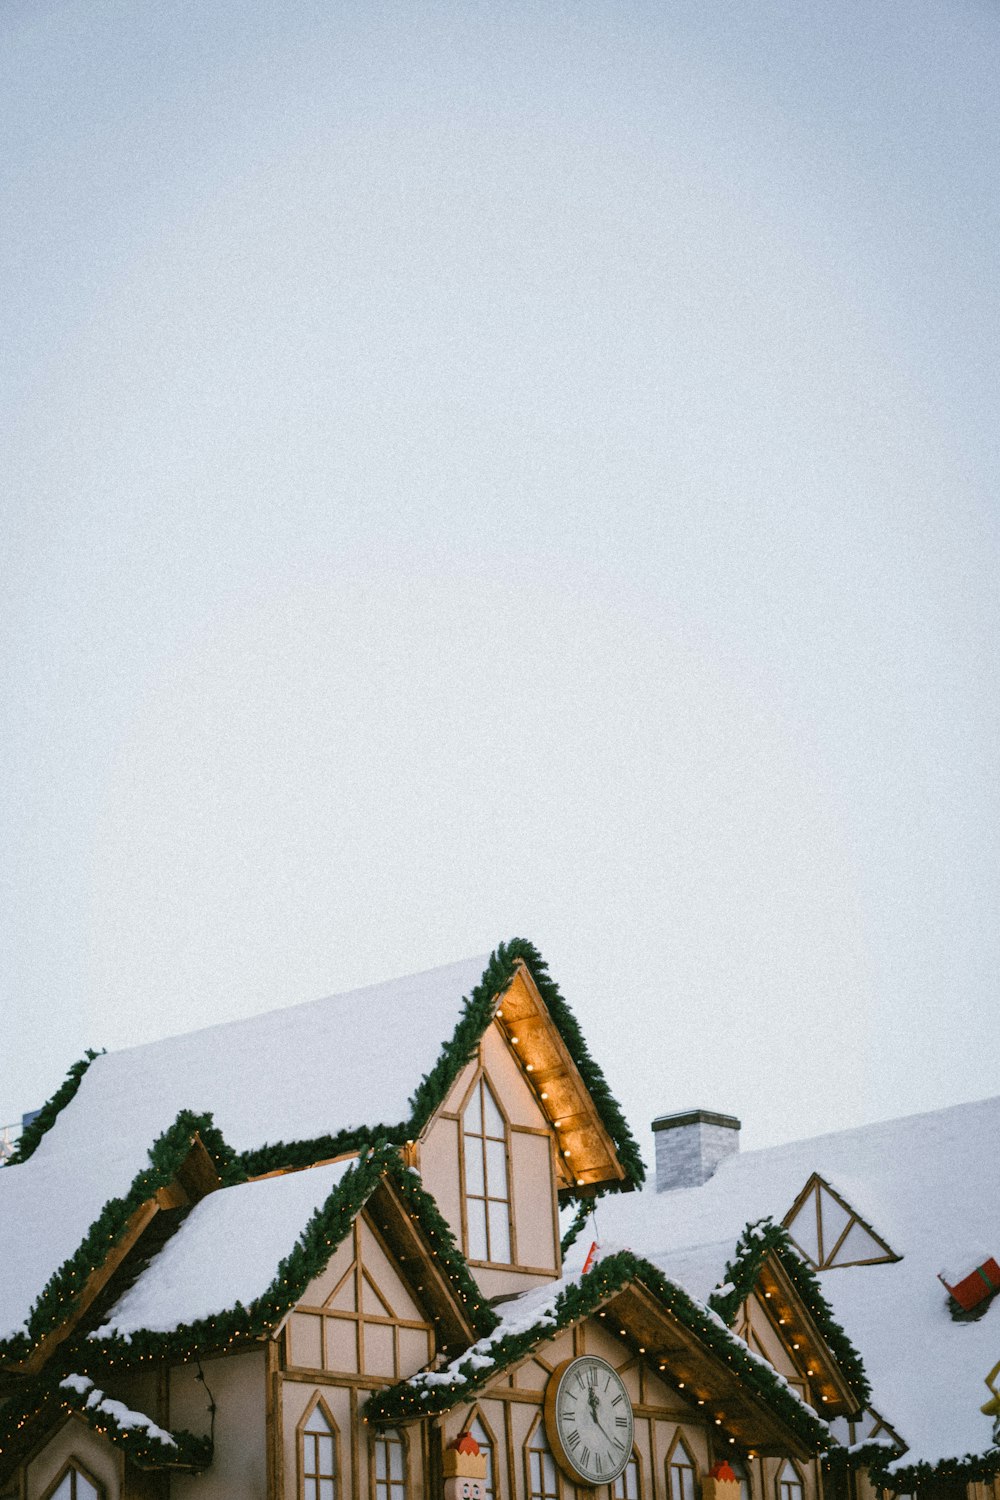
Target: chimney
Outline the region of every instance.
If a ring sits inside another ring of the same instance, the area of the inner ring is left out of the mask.
[[[741,1123],[736,1117],[705,1110],[691,1110],[656,1118],[652,1124],[655,1138],[656,1190],[660,1192],[702,1185],[711,1177],[721,1162],[738,1151]]]

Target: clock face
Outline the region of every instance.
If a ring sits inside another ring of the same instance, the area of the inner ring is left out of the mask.
[[[545,1406],[546,1429],[554,1455],[562,1468],[575,1482],[591,1486],[610,1483],[622,1473],[631,1455],[633,1443],[633,1413],[629,1395],[620,1377],[610,1364],[596,1356],[584,1355],[564,1362],[554,1370],[546,1389]]]

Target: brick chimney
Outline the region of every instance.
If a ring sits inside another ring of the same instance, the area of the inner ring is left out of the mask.
[[[712,1176],[721,1162],[738,1151],[741,1123],[736,1117],[705,1110],[691,1110],[656,1118],[652,1124],[655,1139],[656,1189],[660,1192],[702,1185]]]

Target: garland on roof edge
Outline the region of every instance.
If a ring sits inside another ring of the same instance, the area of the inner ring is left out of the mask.
[[[8,1166],[22,1164],[30,1158],[65,1106],[73,1099],[91,1062],[103,1053],[104,1049],[97,1051],[88,1048],[83,1058],[71,1065],[64,1081],[38,1112],[34,1119],[25,1127],[13,1152],[6,1162]]]
[[[475,1051],[494,1014],[497,1002],[514,977],[518,961],[524,961],[615,1145],[629,1186],[641,1185],[645,1174],[639,1149],[597,1063],[593,1060],[573,1013],[561,995],[537,949],[528,940],[516,938],[498,946],[490,958],[482,979],[466,999],[456,1030],[443,1047],[431,1070],[421,1080],[410,1099],[410,1120],[394,1124],[354,1127],[306,1141],[276,1143],[243,1153],[240,1163],[247,1177],[290,1167],[304,1166],[389,1139],[399,1144],[418,1137]]]
[[[993,1447],[981,1454],[967,1454],[961,1458],[941,1460],[933,1464],[923,1461],[904,1466],[898,1464],[899,1455],[873,1440],[850,1449],[842,1448],[832,1449],[823,1456],[821,1461],[824,1474],[837,1475],[866,1468],[872,1485],[898,1495],[912,1495],[923,1484],[944,1478],[958,1480],[964,1483],[988,1481],[1000,1474],[1000,1448]]]
[[[133,1214],[161,1188],[171,1183],[189,1153],[196,1132],[209,1152],[224,1183],[234,1181],[235,1156],[213,1124],[211,1114],[195,1114],[185,1109],[149,1150],[150,1167],[137,1174],[124,1197],[109,1199],[73,1254],[54,1273],[37,1298],[26,1320],[26,1330],[0,1341],[0,1355],[17,1360],[25,1358],[34,1346],[71,1316],[90,1275],[103,1264],[112,1248],[120,1241]]]
[[[861,1357],[842,1326],[835,1320],[831,1306],[824,1296],[818,1276],[797,1252],[786,1229],[767,1217],[746,1226],[737,1243],[733,1259],[727,1263],[723,1280],[726,1291],[715,1290],[708,1298],[708,1304],[728,1326],[732,1325],[740,1306],[755,1287],[761,1266],[769,1253],[776,1253],[782,1266],[815,1322],[862,1406],[870,1400],[871,1388]]]
[[[88,1353],[80,1355],[88,1371],[167,1356],[184,1360],[207,1348],[222,1349],[269,1334],[301,1297],[312,1280],[323,1271],[382,1176],[388,1174],[405,1207],[425,1235],[433,1257],[444,1272],[473,1329],[482,1336],[497,1326],[497,1317],[482,1296],[444,1218],[416,1175],[403,1165],[394,1146],[385,1142],[350,1168],[308,1222],[291,1251],[278,1266],[273,1280],[264,1293],[247,1306],[238,1302],[225,1311],[166,1332],[139,1330],[126,1337],[114,1334],[89,1341]]]
[[[606,1257],[578,1281],[570,1284],[556,1296],[550,1316],[543,1316],[530,1329],[482,1340],[454,1362],[454,1379],[421,1385],[419,1376],[374,1393],[365,1405],[365,1420],[384,1427],[440,1412],[474,1394],[506,1367],[529,1354],[543,1339],[548,1339],[563,1328],[595,1312],[601,1304],[633,1280],[641,1283],[720,1359],[733,1368],[741,1381],[769,1404],[809,1447],[818,1452],[830,1445],[828,1426],[804,1406],[770,1366],[754,1358],[738,1338],[651,1264],[626,1250]]]

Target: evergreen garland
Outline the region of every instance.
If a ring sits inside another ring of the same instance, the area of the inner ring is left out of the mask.
[[[829,1428],[805,1406],[770,1366],[754,1357],[743,1343],[712,1313],[694,1301],[680,1286],[669,1280],[650,1263],[626,1250],[602,1259],[578,1281],[568,1284],[555,1296],[550,1312],[541,1314],[532,1327],[483,1339],[445,1371],[427,1372],[372,1394],[365,1406],[366,1419],[382,1427],[445,1411],[457,1402],[466,1400],[504,1369],[530,1354],[539,1344],[567,1326],[591,1314],[629,1283],[637,1282],[653,1293],[663,1306],[698,1337],[701,1343],[733,1369],[740,1379],[811,1448],[818,1452],[829,1446]]]
[[[223,1349],[270,1334],[302,1296],[311,1281],[323,1271],[382,1176],[389,1176],[410,1214],[422,1230],[432,1254],[450,1282],[457,1302],[464,1308],[474,1329],[484,1334],[496,1326],[498,1320],[480,1292],[445,1220],[417,1176],[403,1165],[394,1146],[384,1143],[352,1165],[309,1221],[288,1255],[282,1260],[269,1287],[247,1307],[238,1301],[226,1310],[167,1331],[138,1330],[127,1336],[113,1335],[88,1340],[88,1353],[79,1356],[88,1371],[155,1358],[189,1359],[205,1350]]]
[[[593,1200],[585,1198],[577,1200],[575,1213],[560,1242],[561,1256],[565,1257],[569,1250],[575,1242],[592,1211],[597,1194]]]
[[[444,1046],[431,1070],[423,1077],[409,1100],[411,1115],[406,1122],[354,1127],[306,1141],[270,1144],[244,1153],[240,1160],[246,1176],[302,1166],[374,1145],[380,1139],[401,1143],[418,1137],[444,1099],[467,1062],[473,1057],[480,1040],[492,1020],[498,1001],[513,979],[519,959],[525,963],[616,1148],[629,1187],[641,1185],[645,1176],[641,1156],[620,1108],[596,1062],[592,1058],[575,1017],[561,995],[537,949],[527,940],[516,938],[494,950],[481,980],[465,1001],[456,1030]]]
[[[860,1355],[842,1326],[835,1320],[832,1309],[824,1295],[817,1274],[797,1253],[786,1228],[767,1217],[746,1226],[737,1243],[733,1259],[727,1263],[723,1283],[726,1290],[716,1289],[708,1299],[708,1304],[728,1326],[732,1325],[740,1306],[753,1291],[763,1262],[771,1252],[776,1255],[798,1294],[813,1318],[858,1400],[860,1409],[871,1398],[871,1387]]]
[[[908,1465],[900,1465],[895,1445],[886,1446],[875,1439],[851,1447],[830,1449],[822,1458],[823,1473],[833,1475],[865,1469],[873,1486],[897,1495],[909,1495],[919,1491],[920,1486],[942,1479],[954,1479],[964,1483],[989,1481],[1000,1474],[1000,1448],[992,1446],[981,1454],[967,1454],[961,1458],[940,1460],[933,1464],[923,1461]]]
[[[6,1162],[8,1166],[22,1164],[31,1157],[45,1135],[52,1126],[62,1109],[70,1102],[77,1092],[83,1077],[90,1065],[105,1050],[96,1051],[87,1049],[83,1058],[71,1065],[64,1081],[23,1131],[13,1152]]]
[[[82,1417],[91,1428],[122,1449],[133,1464],[142,1469],[165,1469],[200,1470],[210,1466],[213,1454],[213,1441],[208,1435],[200,1436],[183,1429],[171,1430],[169,1435],[173,1442],[165,1441],[147,1427],[124,1425],[114,1410],[108,1410],[101,1400],[106,1394],[93,1387],[89,1393],[82,1393],[60,1386],[61,1405]]]
[[[207,1114],[196,1115],[185,1109],[149,1150],[150,1167],[137,1174],[125,1195],[108,1201],[73,1254],[57,1269],[35,1301],[26,1320],[26,1330],[0,1341],[0,1358],[13,1361],[26,1359],[35,1345],[73,1314],[89,1276],[101,1266],[122,1236],[132,1215],[175,1177],[188,1154],[196,1133],[200,1136],[224,1182],[233,1180],[236,1159]]]

